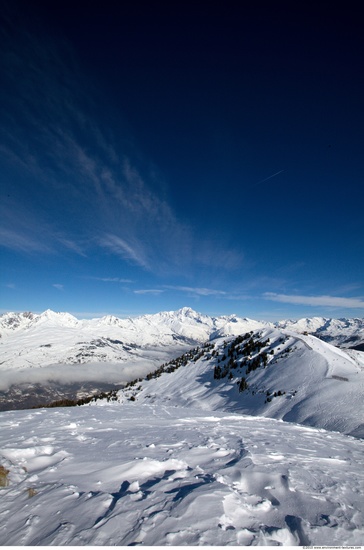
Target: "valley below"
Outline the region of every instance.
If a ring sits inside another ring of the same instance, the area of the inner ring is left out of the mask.
[[[47,381],[41,384],[24,383],[11,386],[7,391],[0,391],[0,412],[11,410],[22,410],[45,406],[56,403],[61,406],[89,398],[94,395],[98,395],[121,389],[121,386],[110,383],[95,382],[90,382],[63,384],[56,382]]]

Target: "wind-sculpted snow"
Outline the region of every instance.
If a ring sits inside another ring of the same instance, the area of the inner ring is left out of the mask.
[[[157,405],[87,407],[52,410],[2,412],[0,419],[1,448],[0,461],[7,478],[0,492],[0,544],[5,545],[282,545],[361,545],[364,533],[364,442],[347,436],[269,419]]]

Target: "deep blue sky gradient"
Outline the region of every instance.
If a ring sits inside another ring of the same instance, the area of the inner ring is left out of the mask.
[[[349,3],[337,8],[327,2],[222,2],[215,7],[209,2],[5,2],[1,4],[0,177],[1,311],[41,311],[48,308],[71,312],[82,317],[109,313],[124,316],[174,309],[188,305],[207,314],[236,314],[269,320],[303,316],[364,316],[364,286],[363,145],[364,111],[363,40],[357,3]]]

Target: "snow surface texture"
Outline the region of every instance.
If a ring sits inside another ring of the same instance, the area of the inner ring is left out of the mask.
[[[6,486],[0,488],[0,544],[5,545],[335,545],[361,545],[364,537],[364,441],[348,436],[270,419],[192,409],[132,403],[122,406],[84,407],[53,410],[11,411],[0,414],[1,464],[8,473]]]

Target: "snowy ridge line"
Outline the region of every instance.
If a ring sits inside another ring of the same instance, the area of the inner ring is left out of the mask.
[[[360,438],[364,437],[364,418],[362,414],[362,397],[364,390],[364,353],[351,350],[349,354],[312,336],[297,335],[291,331],[272,329],[260,329],[236,337],[222,338],[204,345],[148,374],[144,381],[139,378],[129,383],[122,389],[114,392],[100,400],[94,398],[89,403],[100,405],[109,401],[120,403],[135,402],[143,404],[154,403],[215,411],[222,410],[257,416],[264,416],[350,434]]]

